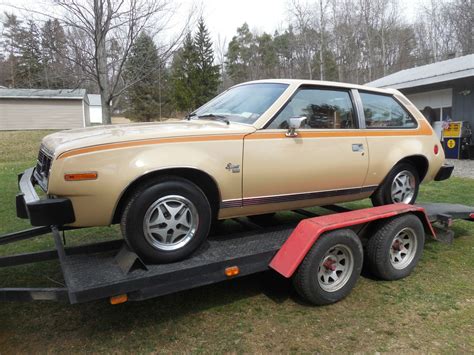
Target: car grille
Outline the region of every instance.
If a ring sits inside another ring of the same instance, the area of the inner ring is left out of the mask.
[[[49,179],[49,173],[52,161],[52,154],[48,152],[44,146],[41,146],[39,151],[35,173],[35,178],[39,184],[42,188],[45,192],[47,188],[48,177]]]

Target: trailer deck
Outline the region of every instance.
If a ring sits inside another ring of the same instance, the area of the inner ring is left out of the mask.
[[[190,258],[170,264],[146,265],[130,250],[122,240],[117,240],[65,248],[59,227],[43,227],[0,237],[0,245],[20,240],[51,232],[55,241],[56,249],[37,253],[0,257],[0,267],[19,265],[58,258],[65,282],[65,287],[55,288],[0,288],[0,301],[14,301],[46,300],[67,301],[71,303],[79,303],[122,295],[126,295],[125,300],[142,300],[179,291],[222,281],[234,277],[247,275],[267,270],[271,261],[295,230],[296,224],[263,227],[241,219],[236,220],[250,230],[226,235],[212,235]],[[454,219],[474,220],[474,208],[462,205],[440,204],[426,204],[421,206],[432,224],[439,224],[439,230],[446,230]],[[351,210],[338,206],[324,206],[344,218],[344,213]],[[318,218],[313,212],[305,210],[293,211],[306,218]],[[227,268],[237,268],[238,273],[227,272]],[[444,241],[452,241],[452,234],[448,239],[438,238]]]

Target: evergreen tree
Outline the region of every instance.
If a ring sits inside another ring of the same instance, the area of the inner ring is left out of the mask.
[[[172,79],[173,93],[176,109],[179,111],[184,111],[188,112],[197,107],[197,93],[198,89],[197,80],[197,69],[198,55],[191,35],[189,32],[184,41],[183,45],[173,58],[172,69]]]
[[[127,78],[128,82],[134,83],[127,92],[129,107],[126,116],[135,121],[143,121],[148,122],[160,117],[160,110],[161,106],[159,85],[160,65],[161,65],[156,46],[150,36],[143,31],[139,36],[131,50],[130,55],[126,63],[125,74]]]
[[[21,30],[19,34],[19,42],[17,43],[19,50],[19,54],[16,71],[17,81],[17,86],[28,88],[43,88],[42,77],[43,69],[42,56],[40,44],[40,38],[38,29],[36,25],[33,21],[28,21],[27,27]]]
[[[214,56],[213,45],[208,31],[205,25],[203,18],[201,17],[198,22],[198,29],[194,39],[194,45],[196,53],[196,78],[197,82],[195,86],[196,90],[197,90],[195,94],[196,100],[195,105],[200,106],[213,98],[216,94],[220,79],[220,75],[219,66],[214,64]]]
[[[57,19],[52,20],[50,19],[46,21],[41,29],[41,39],[43,70],[43,86],[47,88],[55,89],[75,87],[77,81],[73,76],[70,63],[68,63],[66,59],[68,50],[66,43],[66,35],[62,26]]]
[[[257,79],[254,74],[255,69],[252,64],[256,46],[253,35],[250,31],[248,24],[245,23],[237,29],[237,35],[233,37],[228,47],[226,69],[233,81],[237,83],[249,80]]]

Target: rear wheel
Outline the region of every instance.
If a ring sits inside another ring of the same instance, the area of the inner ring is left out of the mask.
[[[387,221],[383,221],[377,232],[369,240],[366,246],[366,263],[371,273],[383,280],[395,280],[403,278],[409,275],[415,267],[422,255],[424,246],[425,236],[423,225],[419,218],[412,214],[406,214]]]
[[[146,261],[156,263],[172,262],[184,258],[190,254],[202,243],[209,233],[211,218],[211,210],[207,198],[199,187],[187,180],[177,177],[168,177],[148,184],[137,191],[129,200],[122,216],[121,224],[122,234],[132,249]]]
[[[361,243],[358,237],[353,231],[344,229],[329,232],[322,235],[313,246],[299,267],[293,278],[295,288],[299,295],[309,302],[316,305],[324,305],[336,302],[347,296],[351,291],[360,275],[363,261],[363,252]]]
[[[417,197],[420,183],[418,173],[415,167],[409,163],[399,163],[393,168],[384,181],[378,188],[371,198],[374,206],[386,205],[387,204],[397,203],[414,204]]]

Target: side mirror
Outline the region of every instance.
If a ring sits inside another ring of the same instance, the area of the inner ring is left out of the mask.
[[[287,137],[295,137],[299,134],[295,131],[300,128],[302,123],[308,118],[303,116],[301,117],[292,117],[287,121],[289,121],[288,126],[289,124],[288,130],[286,134]]]

